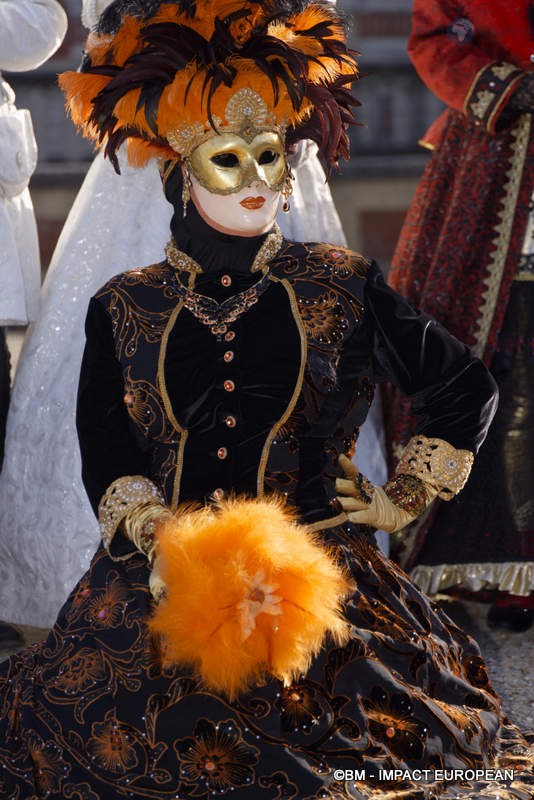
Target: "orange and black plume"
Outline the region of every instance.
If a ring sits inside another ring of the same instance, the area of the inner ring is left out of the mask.
[[[101,147],[118,170],[117,149],[126,141],[130,163],[141,166],[152,157],[176,158],[176,153],[170,146],[166,135],[178,125],[199,123],[215,130],[225,123],[224,111],[231,96],[246,86],[259,94],[280,125],[287,126],[287,144],[306,138],[316,140],[320,154],[328,167],[349,156],[347,126],[355,122],[352,108],[358,104],[349,90],[358,73],[355,53],[348,49],[341,17],[329,3],[278,0],[117,0],[103,12],[97,28],[87,38],[83,61],[78,71],[61,74],[59,82],[66,95],[68,109],[75,123]]]

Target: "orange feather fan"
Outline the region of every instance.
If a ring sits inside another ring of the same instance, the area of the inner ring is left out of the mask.
[[[200,674],[207,687],[233,698],[267,673],[289,684],[307,670],[328,634],[339,645],[348,639],[348,625],[341,611],[343,599],[353,590],[353,585],[316,535],[297,523],[287,510],[276,500],[233,499],[214,507],[179,513],[158,532],[157,569],[167,587],[166,597],[160,602],[149,623],[152,632],[162,637],[164,663],[188,666]]]

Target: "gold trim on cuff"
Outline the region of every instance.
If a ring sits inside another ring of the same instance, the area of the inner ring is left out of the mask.
[[[469,116],[469,109],[473,99],[473,94],[480,79],[483,74],[488,68],[492,62],[490,62],[485,64],[477,71],[467,92],[464,103],[463,110],[464,115]]]
[[[436,148],[435,144],[423,138],[422,138],[418,140],[418,145],[430,151],[434,151]]]
[[[149,503],[160,504],[164,507],[164,500],[162,492],[151,480],[143,476],[124,476],[114,481],[107,489],[100,502],[98,509],[98,519],[104,545],[108,550],[119,525],[126,516],[137,507]]]
[[[474,459],[472,452],[468,450],[457,449],[444,440],[437,438],[429,438],[421,435],[411,438],[397,466],[396,475],[406,474],[415,476],[438,489],[438,496],[446,501],[450,499],[461,491],[468,479]]]
[[[495,127],[501,114],[508,102],[511,94],[519,81],[523,78],[525,73],[516,65],[509,62],[497,61],[492,61],[481,68],[477,73],[467,93],[463,109],[466,116],[474,120],[475,124],[484,126],[488,133],[495,134]]]

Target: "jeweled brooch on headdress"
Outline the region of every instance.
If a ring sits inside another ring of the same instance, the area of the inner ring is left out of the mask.
[[[242,88],[232,95],[226,106],[224,117],[225,121],[217,116],[212,116],[211,124],[206,120],[204,124],[198,122],[178,124],[177,127],[167,132],[167,139],[173,150],[184,158],[188,157],[196,147],[215,133],[233,133],[237,134],[246,141],[251,142],[261,131],[276,131],[283,140],[288,126],[285,120],[277,121],[276,116],[268,110],[266,103],[257,92],[249,88]]]

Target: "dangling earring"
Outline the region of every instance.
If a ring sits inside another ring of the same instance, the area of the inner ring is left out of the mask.
[[[187,214],[187,206],[191,197],[190,192],[191,181],[189,169],[187,162],[184,162],[183,167],[183,183],[182,192],[183,214],[183,218],[185,218]]]
[[[282,211],[286,213],[290,212],[290,204],[288,198],[293,194],[293,189],[291,181],[293,180],[293,176],[288,165],[288,168],[285,180],[284,185],[281,192],[284,199],[282,206]]]

